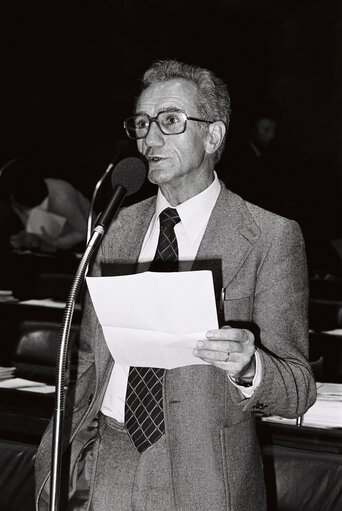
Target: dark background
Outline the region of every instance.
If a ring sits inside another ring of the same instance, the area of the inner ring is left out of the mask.
[[[228,174],[227,161],[236,141],[245,136],[249,114],[266,98],[276,103],[283,117],[277,137],[278,151],[286,165],[274,170],[274,180],[280,171],[286,173],[306,212],[308,219],[330,238],[341,237],[340,207],[342,150],[340,142],[342,129],[342,0],[292,0],[282,1],[260,0],[188,0],[178,1],[136,0],[70,1],[66,3],[35,0],[6,0],[1,7],[0,44],[1,69],[0,92],[1,117],[0,130],[0,154],[2,162],[19,155],[31,155],[43,162],[47,176],[67,178],[90,197],[94,186],[113,156],[116,142],[125,137],[122,125],[123,119],[132,113],[133,101],[139,87],[139,79],[147,66],[157,59],[170,57],[210,68],[227,82],[232,98],[232,115],[230,135],[224,157],[218,168],[221,175]]]

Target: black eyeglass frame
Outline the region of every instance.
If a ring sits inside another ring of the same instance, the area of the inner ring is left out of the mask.
[[[146,138],[149,132],[152,122],[155,122],[160,130],[164,135],[176,135],[184,133],[186,130],[187,125],[187,121],[194,121],[209,124],[216,122],[217,121],[211,121],[197,118],[189,116],[183,110],[175,109],[167,110],[163,110],[159,112],[155,117],[151,117],[147,114],[137,114],[128,118],[124,122],[124,127],[126,131],[127,136],[133,140],[137,140]],[[159,115],[168,112],[170,113],[175,112],[180,113],[185,116],[184,125],[182,131],[175,133],[165,133],[162,128],[158,120]],[[149,123],[146,134],[143,136],[136,137],[131,136],[127,127],[127,121],[136,117],[140,115],[145,115],[148,119]]]

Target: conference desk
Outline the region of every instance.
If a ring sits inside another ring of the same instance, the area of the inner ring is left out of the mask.
[[[283,425],[262,422],[257,425],[262,451],[269,511],[340,511],[342,507],[342,428],[336,429],[324,429],[312,427]]]
[[[54,393],[46,394],[41,394],[24,390],[6,389],[0,388],[0,438],[16,441],[38,444],[45,429],[53,413],[54,405]]]
[[[29,320],[62,322],[65,303],[63,302],[59,302],[48,299],[29,299],[27,300],[3,299],[0,302],[0,321]],[[73,320],[76,324],[80,323],[82,314],[80,304],[76,302],[74,311]]]

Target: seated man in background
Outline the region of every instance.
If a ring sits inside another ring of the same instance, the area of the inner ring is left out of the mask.
[[[245,135],[241,141],[237,140],[235,145],[231,146],[227,159],[226,176],[224,180],[227,187],[232,191],[240,195],[246,200],[263,208],[285,217],[298,221],[294,182],[289,157],[282,149],[277,140],[277,132],[279,127],[280,115],[276,106],[268,102],[263,102],[251,115]]]
[[[20,220],[23,229],[10,237],[10,244],[12,248],[20,250],[29,250],[47,252],[77,250],[79,246],[86,238],[87,218],[89,206],[89,201],[69,183],[61,179],[49,178],[44,178],[39,175],[30,164],[22,160],[16,160],[11,166],[7,168],[2,178],[12,209]]]

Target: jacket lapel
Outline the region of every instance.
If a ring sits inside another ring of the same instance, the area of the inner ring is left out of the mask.
[[[210,218],[193,266],[192,270],[205,269],[211,269],[213,273],[215,289],[215,293],[220,293],[222,288],[226,288],[234,278],[252,249],[254,244],[260,235],[260,230],[254,221],[244,201],[237,195],[231,192],[221,184],[221,191]]]
[[[143,202],[139,203],[134,207],[122,211],[122,213],[114,223],[109,234],[101,262],[101,272],[102,276],[108,276],[129,275],[137,272],[137,264],[143,241],[147,230],[155,210],[155,196]],[[142,272],[145,268],[139,268]]]

